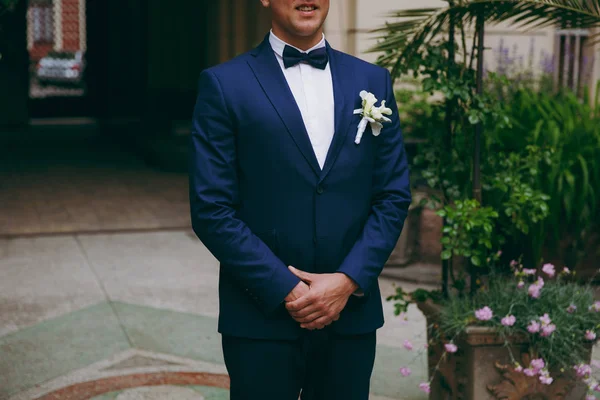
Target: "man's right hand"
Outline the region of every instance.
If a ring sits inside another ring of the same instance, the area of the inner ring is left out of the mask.
[[[288,295],[285,299],[286,302],[291,302],[296,300],[305,295],[309,291],[309,287],[305,282],[301,281],[297,284],[297,285]]]

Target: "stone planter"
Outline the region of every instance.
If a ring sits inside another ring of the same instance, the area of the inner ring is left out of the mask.
[[[453,354],[447,354],[444,359],[440,360],[444,350],[442,344],[430,345],[428,349],[428,374],[432,377],[430,399],[435,400],[443,399],[486,400],[500,399],[505,400],[582,400],[586,392],[585,384],[573,380],[573,374],[567,373],[557,378],[552,374],[555,379],[551,385],[542,385],[537,377],[529,377],[522,373],[514,372],[509,353],[502,339],[494,328],[472,327],[467,329],[466,333],[455,340],[459,350]],[[416,304],[427,319],[428,341],[435,333],[437,326],[439,306],[429,302]],[[516,359],[523,365],[529,365],[528,342],[526,336],[511,337],[511,350]],[[591,348],[590,346],[587,362],[591,357]],[[438,372],[434,371],[439,362]]]

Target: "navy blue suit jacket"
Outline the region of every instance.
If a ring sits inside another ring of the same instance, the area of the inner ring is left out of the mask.
[[[313,273],[341,272],[352,278],[364,293],[363,297],[351,296],[338,321],[332,324],[332,330],[342,334],[370,333],[383,325],[382,305],[377,279],[400,235],[410,202],[409,174],[390,74],[387,70],[327,47],[333,81],[335,108],[335,133],[322,171],[313,151],[301,114],[266,35],[261,45],[251,51],[201,73],[191,132],[190,195],[192,226],[198,237],[220,262],[219,298],[220,302],[219,333],[250,338],[291,339],[299,337],[301,329],[284,308],[283,300],[300,281],[287,269],[288,265]],[[358,146],[354,141],[360,117],[352,111],[361,107],[360,90],[370,91],[392,109],[391,123],[385,123],[380,135],[374,138],[369,126]]]

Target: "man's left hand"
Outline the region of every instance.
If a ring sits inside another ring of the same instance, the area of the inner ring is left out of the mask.
[[[292,302],[286,303],[286,308],[294,319],[301,324],[301,327],[310,330],[317,329],[321,329],[339,318],[340,313],[344,308],[350,296],[355,292],[358,287],[356,283],[346,275],[342,273],[315,274],[302,271],[290,266],[290,271],[309,285],[309,290],[307,294]]]

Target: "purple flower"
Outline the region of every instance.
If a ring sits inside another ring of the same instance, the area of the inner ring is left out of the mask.
[[[430,384],[425,382],[419,384],[419,388],[424,392],[428,394],[430,393]]]
[[[536,271],[536,269],[527,269],[525,268],[521,271],[526,275],[535,275]]]
[[[524,374],[531,377],[536,375],[537,373],[536,371],[530,368],[526,368],[528,369],[524,369],[523,372]]]
[[[405,312],[401,312],[403,313],[400,313],[398,317],[399,317],[401,322],[399,323],[402,325],[406,325],[408,323],[407,319],[408,319]]]
[[[589,307],[589,310],[592,311],[599,312],[600,310],[600,301],[596,301],[593,305]]]
[[[541,317],[539,319],[542,324],[543,325],[547,325],[551,323],[551,319],[550,319],[548,314],[546,313]]]
[[[541,290],[544,285],[544,281],[543,278],[539,277],[538,276],[538,280],[533,284],[529,286],[528,291],[529,295],[534,298],[539,298]]]
[[[532,320],[528,326],[527,327],[528,332],[533,333],[539,332],[541,327],[539,322]]]
[[[516,317],[513,315],[509,315],[501,319],[501,324],[504,326],[512,326],[514,325],[516,321]]]
[[[514,368],[514,371],[519,372],[523,372],[523,368],[520,364],[518,365]]]
[[[457,350],[457,346],[455,344],[451,343],[448,343],[444,345],[445,349],[448,353],[455,353]]]
[[[404,340],[404,341],[403,345],[405,349],[409,350],[413,350],[413,344],[408,340]]]
[[[550,336],[556,329],[556,326],[553,324],[548,324],[550,325],[545,325],[542,327],[542,331],[541,336],[546,337]]]
[[[521,289],[522,288],[523,288],[525,284],[524,281],[520,280],[517,285],[517,288]]]
[[[404,367],[400,369],[400,373],[405,377],[409,376],[411,373],[411,369],[407,367]]]
[[[576,305],[572,304],[567,308],[567,312],[572,314],[573,313],[574,313],[577,309]]]
[[[555,275],[555,268],[553,264],[547,263],[543,265],[542,270],[545,273],[551,278]]]
[[[541,370],[545,367],[545,363],[543,359],[541,358],[537,358],[539,359],[535,359],[531,360],[530,365],[534,370],[539,371]]]
[[[547,375],[540,375],[539,379],[542,384],[549,385],[553,382],[553,378]]]
[[[592,331],[588,330],[586,330],[585,337],[586,339],[591,341],[596,339],[596,333]]]
[[[541,288],[535,284],[529,285],[528,292],[531,297],[536,298],[536,299],[540,297]]]
[[[575,366],[574,367],[574,368],[578,377],[583,377],[591,375],[592,371],[591,366],[586,364],[580,364]]]
[[[475,317],[478,319],[482,321],[487,321],[489,320],[493,317],[493,313],[491,309],[487,306],[475,311]]]

